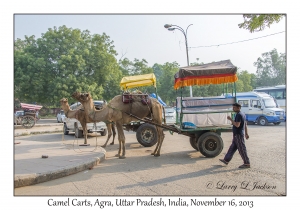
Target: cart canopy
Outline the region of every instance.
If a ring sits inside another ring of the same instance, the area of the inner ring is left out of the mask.
[[[133,88],[138,87],[154,85],[152,86],[156,87],[156,78],[154,74],[153,73],[149,74],[139,75],[123,77],[120,83],[121,88],[124,89]]]
[[[25,109],[37,111],[41,109],[42,107],[42,106],[34,104],[32,104],[20,103],[22,109]]]
[[[178,72],[174,75],[175,81],[174,85],[174,89],[176,89],[187,86],[216,84],[231,83],[237,81],[238,79],[236,75],[237,67],[232,64],[230,60],[225,60],[223,61],[216,62],[195,66],[181,67]]]

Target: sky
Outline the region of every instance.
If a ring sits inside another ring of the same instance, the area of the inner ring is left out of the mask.
[[[244,21],[242,14],[200,14],[192,15],[188,14],[182,15],[148,15],[144,14],[136,15],[98,14],[94,15],[88,14],[66,15],[49,14],[14,14],[14,39],[18,38],[23,39],[27,36],[33,35],[37,38],[39,38],[51,28],[64,25],[73,29],[88,30],[92,34],[107,34],[114,43],[115,49],[118,54],[117,59],[128,57],[132,62],[135,58],[140,60],[144,59],[148,62],[148,66],[152,67],[155,63],[162,64],[176,61],[181,66],[188,66],[184,33],[177,29],[170,31],[163,27],[166,24],[172,24],[182,28],[186,33],[188,48],[189,63],[198,62],[208,63],[218,61],[230,59],[232,63],[241,70],[246,70],[251,73],[256,73],[256,68],[253,64],[264,53],[277,48],[278,53],[286,53],[286,21],[284,17],[279,23],[272,24],[271,27],[259,32],[250,33],[247,29],[239,29],[238,24]]]

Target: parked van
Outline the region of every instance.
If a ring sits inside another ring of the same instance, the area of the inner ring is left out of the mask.
[[[263,126],[268,124],[269,123],[273,123],[274,125],[278,125],[282,122],[284,122],[286,118],[285,112],[282,108],[277,108],[277,105],[274,98],[270,95],[262,92],[243,92],[239,93],[236,93],[237,101],[237,102],[241,104],[241,111],[245,113],[246,115],[246,121],[256,123]]]
[[[259,87],[253,90],[253,91],[258,92],[264,92],[270,95],[274,98],[276,99],[276,103],[283,109],[286,110],[286,85],[276,85],[278,86],[266,87]]]

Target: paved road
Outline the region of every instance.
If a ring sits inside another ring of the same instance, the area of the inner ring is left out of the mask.
[[[228,166],[224,166],[217,160],[224,157],[231,142],[231,133],[223,133],[224,149],[218,157],[214,158],[206,158],[192,148],[189,143],[188,138],[184,136],[176,134],[172,135],[167,132],[161,151],[161,157],[154,157],[150,155],[154,147],[147,148],[142,146],[136,141],[135,133],[126,131],[126,159],[119,159],[114,156],[117,152],[118,148],[118,143],[106,146],[106,160],[91,170],[81,172],[77,174],[47,182],[31,186],[23,187],[14,189],[14,195],[65,195],[70,196],[83,195],[87,196],[92,195],[97,196],[102,195],[109,196],[116,195],[120,196],[129,195],[142,195],[163,196],[174,195],[178,196],[225,195],[286,195],[286,145],[285,122],[278,126],[271,125],[265,126],[250,125],[249,128],[250,139],[246,142],[251,163],[251,168],[242,170],[237,167],[242,164],[240,156],[237,152]],[[61,135],[55,134],[47,134],[46,141],[56,141],[61,138]],[[64,137],[69,140],[75,139],[73,135],[69,135]],[[99,146],[104,142],[104,138],[98,138]],[[96,137],[90,137],[88,141],[96,141]],[[24,138],[34,138],[31,136],[25,136]]]

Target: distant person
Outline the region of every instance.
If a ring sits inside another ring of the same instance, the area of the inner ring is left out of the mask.
[[[241,168],[250,168],[250,162],[247,153],[244,137],[244,135],[247,140],[249,138],[247,125],[246,118],[245,114],[244,113],[240,111],[241,107],[242,106],[238,103],[234,103],[236,104],[233,104],[233,111],[236,113],[234,121],[229,115],[227,119],[232,122],[233,128],[233,138],[232,143],[228,150],[227,154],[225,155],[224,159],[219,159],[221,162],[227,165],[231,160],[236,150],[238,150],[244,162],[244,164],[238,167]]]
[[[40,112],[36,111],[36,119],[39,120],[39,116],[38,118],[39,113]]]

